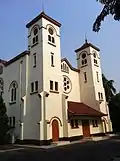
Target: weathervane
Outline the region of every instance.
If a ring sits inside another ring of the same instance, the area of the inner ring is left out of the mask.
[[[42,3],[42,12],[44,12],[44,3]]]
[[[87,43],[87,37],[85,33],[85,43]]]

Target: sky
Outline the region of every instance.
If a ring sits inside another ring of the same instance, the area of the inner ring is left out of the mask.
[[[26,24],[40,13],[42,9],[42,4],[44,5],[44,9],[45,13],[58,21],[62,24],[61,31],[61,49],[62,57],[67,57],[73,66],[76,66],[76,56],[74,50],[81,46],[85,40],[85,33],[87,36],[88,41],[100,48],[102,71],[108,79],[111,79],[115,81],[115,86],[119,92],[120,90],[120,48],[119,50],[120,40],[119,41],[120,33],[119,31],[120,27],[120,22],[114,21],[112,17],[108,16],[102,24],[102,27],[99,33],[92,32],[92,26],[95,20],[96,16],[101,12],[102,6],[95,0],[58,0],[8,0],[0,0],[0,19],[1,23],[0,28],[0,47],[1,51],[0,54],[0,58],[3,59],[8,60],[22,52],[27,49],[27,31]]]

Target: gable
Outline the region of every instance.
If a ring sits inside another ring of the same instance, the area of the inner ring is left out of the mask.
[[[79,72],[80,72],[80,70],[76,68],[73,67],[67,59],[68,58],[65,58],[61,59],[61,70],[64,72],[70,73],[68,72],[68,68],[69,68],[74,71]],[[65,66],[65,70],[64,68]]]

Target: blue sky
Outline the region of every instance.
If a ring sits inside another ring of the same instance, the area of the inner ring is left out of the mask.
[[[27,30],[25,26],[30,20],[39,14],[42,8],[42,4],[44,3],[44,9],[47,14],[62,23],[61,32],[61,47],[62,57],[67,57],[74,66],[76,65],[76,59],[75,55],[74,50],[82,45],[84,42],[85,33],[87,34],[88,40],[97,46],[101,49],[101,55],[102,69],[104,73],[108,79],[112,79],[115,81],[115,85],[118,90],[120,90],[120,59],[119,41],[120,33],[119,31],[120,27],[120,23],[114,21],[110,15],[102,25],[101,31],[98,33],[94,33],[92,30],[92,26],[95,19],[97,15],[101,9],[101,5],[94,0],[75,0],[77,1],[71,0],[24,0],[17,1],[15,0],[0,0],[0,19],[1,23],[0,28],[1,33],[0,40],[1,44],[0,45],[1,49],[0,58],[8,60],[23,51],[27,49]]]

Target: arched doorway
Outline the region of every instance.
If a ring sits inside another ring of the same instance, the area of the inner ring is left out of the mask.
[[[59,124],[57,120],[55,118],[52,122],[52,140],[55,141],[59,141]]]

